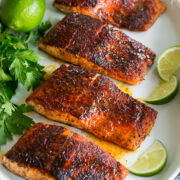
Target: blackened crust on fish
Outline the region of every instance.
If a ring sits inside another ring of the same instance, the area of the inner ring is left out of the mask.
[[[87,131],[103,139],[114,143],[127,149],[132,150],[137,149],[145,138],[150,132],[155,122],[157,112],[151,108],[140,102],[118,89],[114,83],[106,77],[95,73],[86,69],[73,65],[63,64],[57,71],[53,73],[52,77],[37,89],[27,98],[26,102],[34,107],[36,111],[50,119],[65,123]]]
[[[65,128],[60,126],[41,123],[36,123],[17,143],[4,157],[11,162],[15,162],[21,167],[29,167],[31,171],[31,169],[35,169],[44,174],[47,174],[47,180],[49,176],[52,179],[62,180],[73,179],[81,180],[84,179],[106,179],[115,180],[113,179],[121,180],[125,178],[128,172],[126,168],[124,167],[118,162],[110,155],[104,151],[98,146],[81,136]],[[32,177],[27,177],[25,171],[23,176],[29,179],[33,179],[40,180],[37,178],[33,178],[37,175],[32,173]],[[9,170],[16,171],[15,169],[11,169]]]
[[[129,37],[117,28],[108,26],[100,21],[96,19],[83,15],[77,13],[73,13],[68,15],[51,30],[39,43],[39,47],[55,57],[74,63],[98,72],[104,74],[121,81],[134,85],[142,81],[143,80],[147,70],[147,67],[152,65],[154,61],[156,55],[151,50],[140,43]]]
[[[91,16],[100,20],[106,23],[108,23],[120,28],[125,28],[134,31],[144,31],[150,28],[165,9],[165,4],[158,0],[104,0],[55,0],[54,2],[54,6],[61,10],[63,12],[67,13],[72,12],[76,12]]]

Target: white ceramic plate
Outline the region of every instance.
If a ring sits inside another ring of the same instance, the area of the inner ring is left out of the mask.
[[[165,105],[157,106],[153,106],[159,113],[154,127],[149,137],[147,137],[140,147],[136,152],[127,155],[123,158],[128,161],[125,165],[129,166],[136,160],[137,156],[153,143],[155,139],[159,139],[164,143],[167,148],[168,152],[168,161],[166,166],[162,172],[152,177],[148,178],[144,178],[132,175],[128,175],[127,180],[140,180],[144,179],[149,180],[161,180],[174,179],[174,178],[180,170],[180,145],[179,141],[180,135],[180,111],[179,107],[180,103],[180,94],[179,92],[175,99],[169,103]],[[158,19],[155,23],[148,31],[144,32],[131,32],[123,30],[127,34],[151,48],[158,56],[162,51],[171,46],[180,44],[180,1],[176,0],[172,1],[164,0],[167,6],[166,12],[162,15]],[[144,81],[141,84],[136,86],[130,87],[133,92],[133,95],[135,98],[140,97],[147,97],[153,89],[159,82],[159,78],[156,71],[155,65],[148,71]],[[46,0],[47,8],[45,19],[50,18],[53,24],[54,24],[65,16],[62,14],[52,6],[53,0]],[[13,174],[8,171],[0,164],[0,180],[21,180],[21,178]],[[31,93],[26,91],[21,85],[17,92],[17,96],[12,99],[16,103],[20,103],[24,102],[25,98]],[[58,68],[61,63],[59,60],[56,60],[42,52],[39,51],[44,58],[40,63],[44,65],[48,65],[55,64]],[[54,123],[35,113],[29,115],[37,122],[41,121],[44,122]],[[1,151],[6,151],[10,149],[14,143],[16,143],[19,137],[14,137],[14,140],[10,142],[6,145],[1,147]],[[70,129],[83,135],[85,134],[81,131],[71,127],[67,127]],[[31,47],[36,50],[36,47]]]

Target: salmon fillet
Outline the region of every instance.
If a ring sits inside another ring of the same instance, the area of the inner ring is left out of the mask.
[[[155,57],[155,53],[145,46],[129,37],[122,32],[118,29],[114,27],[109,26],[96,19],[83,15],[77,13],[73,13],[68,15],[60,22],[44,37],[43,37],[39,43],[39,47],[43,50],[55,57],[81,66],[98,72],[102,74],[107,75],[115,79],[134,85],[142,81],[143,80],[147,70],[147,67],[152,65],[154,61]]]
[[[122,92],[113,82],[106,77],[78,66],[66,64],[63,64],[60,68],[55,71],[50,78],[34,91],[26,100],[27,104],[34,106],[34,110],[52,120],[68,124],[91,133],[100,138],[114,143],[124,148],[131,150],[135,150],[139,147],[141,143],[150,132],[155,122],[157,112],[151,108],[133,98],[127,94]]]
[[[0,159],[4,166],[14,173],[19,175],[27,179],[34,180],[80,180],[84,179],[111,180],[122,180],[128,175],[128,170],[122,165],[114,159],[111,155],[107,153],[98,146],[81,136],[65,128],[60,126],[41,123],[37,123],[26,132],[14,146],[14,147]]]
[[[121,28],[125,28],[134,31],[145,31],[150,28],[165,9],[165,4],[158,0],[55,0],[54,5],[56,7],[65,13],[74,12],[76,12],[91,16],[92,17],[96,18],[106,23],[111,24],[117,27]]]

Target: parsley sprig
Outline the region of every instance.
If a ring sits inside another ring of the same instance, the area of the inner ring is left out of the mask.
[[[28,48],[28,44],[35,44],[39,41],[40,37],[44,35],[44,33],[51,25],[49,20],[41,24],[38,28],[33,31],[29,33],[18,33],[13,31],[6,28],[0,23],[0,145],[7,143],[7,139],[12,139],[12,134],[22,134],[24,130],[27,130],[34,123],[32,119],[24,114],[33,110],[34,109],[30,106],[23,104],[19,106],[16,105],[11,102],[11,98],[15,95],[17,87],[19,83],[26,86],[27,90],[34,89],[40,84],[40,82],[44,80],[44,76],[45,72],[43,70],[44,67],[39,64],[40,57],[38,53]]]

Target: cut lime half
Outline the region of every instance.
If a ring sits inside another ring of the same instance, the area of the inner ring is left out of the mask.
[[[158,105],[167,103],[173,99],[176,95],[178,91],[178,78],[177,80],[176,76],[172,76],[170,80],[168,81],[161,80],[159,84],[152,92],[149,97],[145,100],[144,101],[151,104],[154,104]]]
[[[163,80],[168,81],[175,73],[178,69],[179,67],[180,69],[180,46],[173,46],[169,48],[164,51],[159,57],[157,61],[157,70],[159,74],[159,75]]]
[[[145,153],[141,155],[132,167],[130,167],[129,171],[134,174],[139,176],[143,176],[147,177],[148,176],[152,176],[158,173],[162,170],[165,165],[167,161],[167,155],[168,157],[167,151],[163,143],[158,140],[155,141],[155,142]]]

